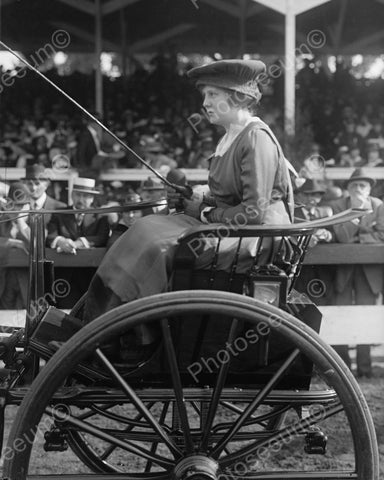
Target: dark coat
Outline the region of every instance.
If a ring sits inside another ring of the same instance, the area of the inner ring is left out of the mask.
[[[6,288],[15,288],[20,290],[20,298],[21,304],[13,305],[4,305],[2,301],[0,301],[0,306],[3,308],[26,308],[28,281],[28,268],[7,268],[7,259],[10,250],[9,241],[11,237],[12,221],[6,221],[5,215],[2,215],[0,225],[0,298],[2,298]],[[16,237],[18,240],[23,240],[26,246],[28,242],[26,237],[19,232]],[[13,287],[10,286],[10,274],[15,282],[12,282]],[[27,253],[22,252],[23,255],[27,256]]]
[[[308,219],[305,209],[302,207],[297,207],[294,209],[294,213],[295,223],[299,222],[304,221],[319,219],[328,217],[332,215],[332,211],[330,207],[326,206],[318,206],[314,208],[313,214],[313,218]]]
[[[340,243],[384,243],[384,207],[383,202],[379,199],[374,197],[370,197],[372,212],[361,218],[359,223],[347,222],[334,227],[336,241]],[[373,294],[377,294],[381,292],[383,288],[383,269],[382,265],[361,265]],[[336,291],[340,293],[344,290],[345,286],[353,274],[354,270],[354,265],[344,265],[337,268],[336,286]],[[349,208],[351,204],[349,196],[348,198],[342,198],[330,204],[335,215]],[[372,232],[360,232],[361,227],[370,228]]]
[[[68,208],[66,204],[51,197],[47,195],[46,201],[45,202],[43,206],[44,209],[49,210],[53,210],[64,209]],[[46,227],[51,219],[52,215],[53,214],[45,214],[44,217],[44,223]]]
[[[48,226],[47,246],[50,246],[55,238],[59,236],[70,238],[74,241],[81,237],[85,237],[89,243],[91,247],[104,247],[106,244],[109,236],[110,229],[107,216],[98,217],[93,214],[86,214],[82,223],[79,227],[75,214],[53,214]]]
[[[96,145],[93,137],[89,130],[86,127],[81,133],[79,138],[77,148],[76,165],[79,169],[79,167],[84,167],[88,166],[89,168],[92,164],[92,160],[98,152],[98,149]]]

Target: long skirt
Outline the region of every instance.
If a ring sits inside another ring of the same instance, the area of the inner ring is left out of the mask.
[[[103,259],[89,287],[84,315],[84,319],[86,323],[115,307],[132,300],[164,292],[168,290],[173,260],[177,246],[177,240],[184,232],[192,227],[201,225],[201,221],[185,215],[152,215],[141,218],[115,242]],[[222,270],[229,270],[232,261],[235,241],[231,239],[224,239],[222,243],[221,254],[218,267]],[[209,266],[215,247],[213,239],[208,239],[200,251],[195,265],[199,268],[204,268]],[[256,241],[252,239],[249,243],[243,242],[244,247],[240,256],[240,263],[244,265],[248,264]]]

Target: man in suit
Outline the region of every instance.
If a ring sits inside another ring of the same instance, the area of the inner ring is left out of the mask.
[[[328,266],[308,265],[303,265],[300,272],[300,275],[295,284],[295,289],[308,295],[312,301],[318,305],[329,305],[332,301],[334,270]],[[307,179],[300,187],[295,190],[295,208],[294,213],[295,223],[309,221],[332,216],[332,209],[327,206],[318,206],[326,191],[318,181],[311,179]],[[319,243],[331,242],[332,238],[332,233],[326,229],[322,228],[316,230],[312,236],[310,243],[310,248]]]
[[[55,199],[48,195],[46,192],[50,182],[44,166],[39,164],[34,164],[26,167],[26,176],[22,179],[28,190],[30,195],[30,208],[33,210],[54,210],[67,208],[66,204]],[[44,214],[44,224],[46,228],[53,214]],[[27,218],[25,218],[26,226],[25,231],[29,239],[30,233]]]
[[[334,233],[336,241],[340,243],[384,243],[384,206],[382,200],[370,196],[371,189],[376,181],[366,173],[363,168],[357,168],[347,182],[348,197],[342,198],[330,204],[335,215],[336,214],[350,208],[365,208],[370,211],[363,217],[335,226]],[[370,305],[379,303],[381,294],[383,290],[383,270],[381,265],[356,265],[343,265],[337,267],[335,287],[336,292],[335,299],[335,305],[349,305],[353,304],[364,305]],[[371,376],[370,345],[357,345],[357,376]],[[336,349],[347,365],[352,367],[347,345],[337,346]]]
[[[9,253],[9,249],[18,249],[24,252],[27,257],[28,253],[29,236],[25,234],[25,223],[23,214],[11,213],[15,210],[24,210],[28,212],[30,199],[28,190],[22,182],[14,182],[9,189],[8,195],[4,202],[0,208],[1,213],[0,232],[0,309],[23,309],[27,307],[28,284],[29,273],[27,268],[18,268],[6,267]]]
[[[120,145],[111,140],[110,136],[105,136],[101,127],[98,123],[91,119],[89,119],[84,128],[80,134],[77,145],[76,162],[76,166],[80,172],[92,170],[97,174],[101,169],[117,168],[120,160],[125,156],[124,152],[120,150]],[[92,113],[97,120],[101,120],[99,113]],[[117,148],[115,151],[115,144]]]
[[[100,193],[95,187],[95,180],[86,178],[75,178],[71,196],[73,204],[70,208],[73,213],[69,214],[53,214],[48,226],[48,230],[47,245],[60,253],[67,254],[76,254],[78,249],[88,249],[94,247],[105,247],[109,236],[110,230],[107,216],[98,216],[94,214],[82,214],[81,210],[90,208],[94,200],[94,197]],[[56,271],[56,276],[67,281],[71,288],[68,296],[59,302],[61,308],[71,308],[75,303],[87,289],[94,272],[94,268],[82,268],[80,275],[72,270],[63,268]]]
[[[102,132],[101,128],[98,123],[92,120],[89,120],[80,134],[78,141],[77,147],[76,164],[77,168],[88,168],[92,166],[92,162],[94,158],[101,150],[101,146]],[[100,119],[98,114],[94,114],[95,118]]]

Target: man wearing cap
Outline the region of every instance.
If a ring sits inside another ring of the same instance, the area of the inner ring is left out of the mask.
[[[95,187],[95,180],[87,178],[76,178],[74,181],[71,195],[73,206],[68,208],[74,213],[70,214],[53,214],[51,220],[48,225],[47,245],[60,253],[67,254],[76,254],[77,250],[88,249],[94,247],[105,247],[109,237],[110,229],[107,216],[98,216],[92,213],[86,214],[80,212],[82,210],[91,208],[93,202],[96,195],[100,193]],[[62,268],[57,268],[55,272],[56,277],[66,280],[71,287],[68,296],[60,299],[59,308],[71,308],[74,304],[86,291],[93,275],[95,269],[86,267],[81,269],[80,275],[72,269]]]
[[[6,201],[1,207],[0,240],[0,309],[23,309],[27,307],[28,280],[29,275],[27,268],[3,268],[10,248],[14,248],[24,251],[23,255],[28,255],[29,236],[25,234],[25,222],[22,214],[13,214],[12,211],[17,210],[24,210],[28,213],[30,197],[29,192],[25,185],[21,182],[14,182],[9,189]]]
[[[145,216],[157,213],[162,214],[168,214],[168,209],[166,199],[166,190],[164,184],[159,182],[149,176],[141,185],[140,194],[141,197],[144,202],[156,202],[164,200],[164,204],[156,207],[151,207],[145,208],[142,212],[142,216]]]
[[[371,189],[376,181],[372,179],[363,168],[356,168],[347,182],[348,197],[342,198],[330,204],[334,215],[350,208],[365,208],[370,211],[363,217],[335,226],[334,233],[336,241],[340,243],[356,243],[367,244],[384,242],[384,206],[382,200],[370,196]],[[370,305],[379,303],[383,288],[383,270],[381,265],[356,265],[342,265],[337,267],[336,272],[335,291],[335,305]],[[357,345],[357,376],[371,376],[370,345]],[[349,367],[352,367],[347,345],[342,345],[335,348]]]
[[[319,206],[326,189],[316,180],[310,179],[306,179],[304,183],[295,190],[295,208],[294,212],[295,218],[295,223],[315,220],[332,216],[332,209],[328,206]],[[295,284],[295,288],[300,292],[305,292],[317,305],[327,305],[331,302],[333,289],[332,285],[334,274],[333,270],[327,267],[314,265],[303,265],[300,272],[300,275]],[[323,243],[332,241],[332,234],[328,229],[320,228],[315,231],[311,238],[310,247],[314,246],[318,243]],[[321,286],[319,288],[311,289],[311,285]]]

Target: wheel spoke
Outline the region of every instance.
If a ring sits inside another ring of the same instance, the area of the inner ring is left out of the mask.
[[[167,320],[162,320],[162,329],[165,348],[166,351],[172,378],[175,396],[175,400],[180,421],[185,443],[186,453],[193,453],[193,443],[184,399],[182,385],[178,368],[176,356],[168,322]]]
[[[163,440],[173,454],[177,457],[181,457],[181,451],[165,431],[159,424],[145,405],[136,394],[103,353],[100,349],[96,349],[96,353],[98,357],[113,377],[119,383],[123,390],[138,410]]]
[[[159,422],[162,424],[164,423],[168,409],[169,406],[169,402],[165,402],[162,409],[160,416]],[[152,466],[152,462],[150,461],[148,461],[146,466],[145,469],[145,473],[151,472],[150,471]],[[155,454],[157,449],[158,443],[153,443],[150,451],[151,451],[152,454]]]
[[[219,370],[215,386],[212,395],[207,416],[203,430],[201,443],[200,448],[203,452],[207,449],[209,442],[209,437],[220,400],[221,394],[224,387],[230,364],[230,360],[226,362],[222,362]],[[228,353],[230,347],[234,341],[238,323],[238,319],[233,319],[226,343],[225,351]]]
[[[117,447],[117,445],[110,445],[110,446],[106,448],[102,454],[100,455],[100,459],[104,461],[112,454]],[[135,425],[130,424],[124,431],[126,433],[130,431],[134,428],[135,428]],[[135,420],[140,420],[143,416],[142,412],[141,414],[136,415],[134,419]],[[152,409],[150,408],[156,403],[154,402],[150,402],[147,406],[148,409]],[[151,453],[156,453],[154,452],[153,452],[151,449]],[[122,421],[124,420],[119,420]]]
[[[259,449],[271,446],[277,443],[284,442],[285,440],[302,433],[311,426],[319,422],[320,418],[318,412],[305,418],[286,427],[282,430],[273,433],[266,438],[253,443],[252,445],[245,447],[235,453],[236,459],[240,459],[252,454],[254,458],[257,458],[257,454]],[[321,420],[324,420],[329,417],[341,412],[344,408],[339,403],[335,405],[325,407],[321,412]],[[223,459],[221,465],[224,468],[229,466],[234,460],[234,456]]]
[[[290,367],[300,353],[300,349],[295,349],[286,360],[255,398],[240,416],[229,431],[215,447],[211,453],[212,458],[217,459],[227,444],[242,427],[248,418],[261,403],[286,372]]]
[[[46,409],[46,413],[54,418],[58,422],[63,422],[68,423],[87,433],[103,440],[111,444],[114,444],[119,447],[143,458],[149,459],[164,468],[169,468],[174,463],[164,457],[153,455],[149,451],[130,442],[124,441],[111,435],[108,433],[92,425],[78,419],[69,414],[58,411],[54,408],[47,406]]]

